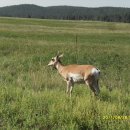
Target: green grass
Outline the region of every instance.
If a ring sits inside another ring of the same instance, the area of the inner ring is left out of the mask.
[[[128,130],[130,123],[130,49],[130,24],[118,23],[95,22],[89,21],[74,21],[52,20],[27,19],[9,18],[0,18],[0,129],[15,130],[16,129],[24,130],[28,129],[43,130],[117,130]],[[93,97],[89,88],[84,85],[75,85],[71,99],[65,94],[66,84],[57,72],[47,67],[47,65],[51,58],[56,55],[58,51],[63,52],[64,53],[63,64],[72,64],[76,63],[81,64],[91,64],[97,66],[101,71],[100,87],[101,91],[99,97]],[[128,119],[113,119],[117,116],[129,116]],[[77,45],[76,42],[76,35],[77,37]]]

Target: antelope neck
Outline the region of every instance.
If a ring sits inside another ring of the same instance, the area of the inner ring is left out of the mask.
[[[56,66],[56,70],[57,69],[59,73],[63,70],[63,65],[59,62],[57,62]]]

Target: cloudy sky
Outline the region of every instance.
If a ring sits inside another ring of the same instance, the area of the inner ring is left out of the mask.
[[[107,6],[122,7],[130,7],[130,0],[0,0],[0,7],[12,5],[23,4],[34,4],[42,6],[47,6],[62,5],[80,6],[89,7],[98,7]]]

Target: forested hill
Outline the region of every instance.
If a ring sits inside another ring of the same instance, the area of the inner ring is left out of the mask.
[[[41,7],[36,5],[31,5],[25,4],[27,5],[18,5],[2,7],[0,9],[0,16],[13,17],[33,18],[51,19],[58,19],[75,20],[92,20],[101,21],[126,22],[130,22],[130,8],[126,8],[110,7],[91,8],[83,7],[62,6]]]

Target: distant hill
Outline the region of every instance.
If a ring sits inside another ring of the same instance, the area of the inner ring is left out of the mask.
[[[106,21],[111,22],[109,21],[116,22],[130,22],[130,8],[111,7],[90,8],[84,7],[63,6],[42,7],[41,6],[26,4],[22,5],[18,5],[2,7],[0,9],[0,16],[9,17],[15,17],[30,18],[34,18],[51,19],[58,19],[75,20],[93,20],[102,21]]]

